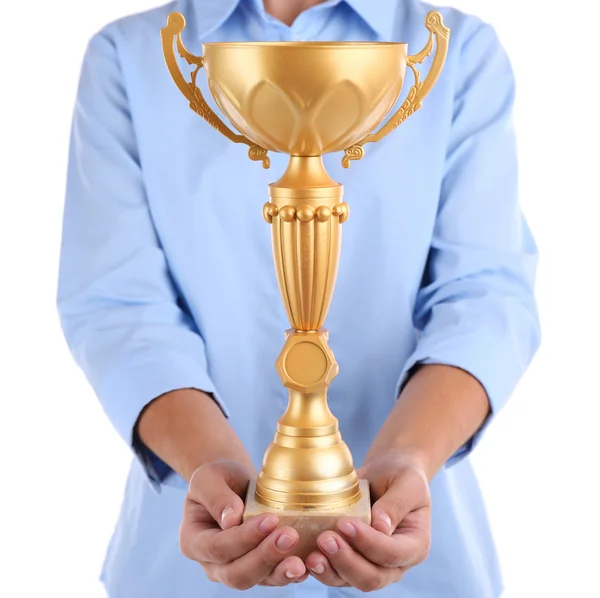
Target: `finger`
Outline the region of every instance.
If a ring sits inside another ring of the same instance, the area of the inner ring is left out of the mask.
[[[241,525],[226,530],[222,530],[213,523],[199,522],[182,526],[180,533],[180,544],[183,554],[190,559],[203,563],[225,564],[234,561],[257,547],[277,526],[279,521],[277,517],[271,514],[263,514],[245,522]]]
[[[334,532],[325,532],[319,536],[317,543],[319,547],[325,554],[331,566],[342,579],[352,586],[363,592],[371,592],[382,588],[401,579],[404,570],[400,568],[386,568],[375,565],[353,549],[340,535]]]
[[[301,576],[293,581],[295,582],[293,583],[301,583],[305,581],[309,576],[310,574],[308,570],[305,565],[305,573]]]
[[[423,562],[429,553],[430,537],[428,531],[415,528],[399,531],[389,536],[361,521],[350,519],[342,519],[337,523],[337,528],[352,548],[374,564],[387,568],[410,567]]]
[[[218,565],[210,564],[202,564],[202,567],[207,577],[210,581],[215,583],[219,581],[218,576]]]
[[[220,525],[223,530],[241,524],[244,505],[241,496],[246,490],[248,483],[248,475],[245,469],[232,463],[220,463],[216,462],[200,467],[193,475],[190,481],[188,492],[188,499],[203,506],[214,520]]]
[[[334,587],[342,587],[350,585],[343,579],[342,579],[332,567],[327,558],[319,551],[314,551],[306,558],[306,565],[311,575],[321,582],[323,585]]]
[[[303,581],[308,576],[307,571],[305,566],[301,559],[297,556],[290,556],[292,557],[287,557],[275,567],[271,573],[265,578],[261,585],[276,586],[284,586],[299,581]]]
[[[299,538],[297,531],[290,527],[281,527],[273,532],[255,548],[240,558],[220,567],[219,578],[221,582],[235,589],[246,590],[264,581],[286,557],[297,543]]]
[[[429,498],[426,480],[414,475],[398,477],[390,486],[380,499],[375,502],[372,508],[372,527],[390,536],[409,513],[418,509],[428,507],[429,503]]]

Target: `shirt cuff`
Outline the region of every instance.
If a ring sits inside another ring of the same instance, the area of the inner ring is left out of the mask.
[[[136,359],[125,365],[121,365],[108,376],[98,388],[97,392],[105,412],[122,438],[127,442],[142,465],[149,481],[154,490],[160,494],[161,484],[177,488],[187,489],[187,483],[163,461],[134,437],[134,428],[141,412],[151,401],[170,391],[186,388],[194,388],[211,395],[227,418],[230,412],[219,396],[202,363],[203,359],[197,361],[186,354],[168,355],[154,355]]]

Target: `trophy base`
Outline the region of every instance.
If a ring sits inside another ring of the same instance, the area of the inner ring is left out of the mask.
[[[298,556],[304,560],[311,552],[318,549],[316,542],[317,538],[322,532],[333,529],[339,519],[347,517],[355,518],[370,524],[371,518],[371,508],[368,480],[359,480],[359,485],[361,496],[359,500],[354,504],[339,508],[331,509],[318,508],[305,510],[289,510],[277,509],[263,504],[257,501],[255,493],[256,485],[256,480],[252,480],[249,485],[245,502],[245,508],[243,516],[244,521],[267,512],[275,514],[279,518],[280,524],[292,527],[298,531],[300,538],[298,544],[289,554]]]

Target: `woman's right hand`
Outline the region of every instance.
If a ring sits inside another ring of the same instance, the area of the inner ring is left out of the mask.
[[[274,514],[266,513],[242,523],[244,504],[241,496],[245,493],[251,474],[246,468],[232,461],[216,461],[202,466],[195,471],[190,480],[180,531],[180,544],[183,555],[201,564],[209,579],[239,590],[245,590],[257,585],[282,586],[307,579],[308,573],[302,560],[296,556],[287,556],[299,540],[298,532],[290,527],[278,527],[279,520]]]

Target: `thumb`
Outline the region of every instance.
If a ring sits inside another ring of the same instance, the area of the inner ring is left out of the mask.
[[[188,492],[188,497],[201,505],[206,509],[217,524],[224,530],[242,523],[244,503],[241,497],[245,494],[249,480],[249,473],[241,466],[232,462],[216,462],[204,465],[195,472],[190,480]]]
[[[395,479],[380,499],[375,502],[372,508],[372,519],[371,526],[379,531],[384,533],[388,536],[392,534],[406,516],[413,510],[414,506],[408,494],[406,486],[402,484],[400,479]]]

